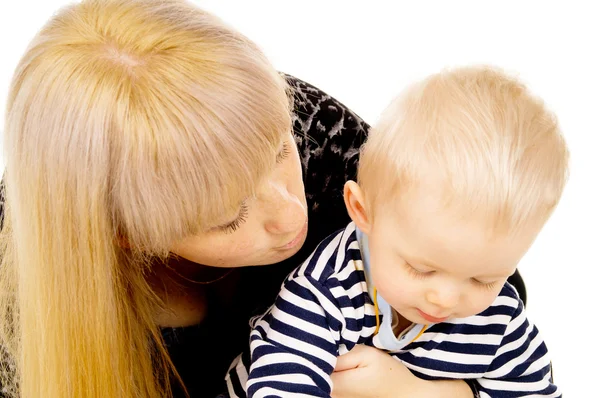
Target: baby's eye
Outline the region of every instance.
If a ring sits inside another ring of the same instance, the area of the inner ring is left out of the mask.
[[[484,282],[474,278],[470,279],[478,286],[484,289],[491,290],[492,290],[496,287],[498,282],[497,281],[489,282]]]
[[[409,272],[413,277],[418,278],[422,278],[430,276],[434,274],[436,272],[433,270],[425,270],[419,269],[415,267],[408,263],[406,263],[407,268]]]

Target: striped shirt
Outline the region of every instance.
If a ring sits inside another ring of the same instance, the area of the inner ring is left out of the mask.
[[[386,351],[422,379],[455,379],[468,380],[481,397],[561,397],[561,393],[552,381],[550,363],[546,347],[536,327],[528,322],[522,303],[513,287],[507,282],[492,305],[479,314],[432,325],[414,324],[399,337],[392,333],[393,311],[381,296],[377,295],[378,312],[374,304],[374,291],[367,282],[369,273],[368,252],[364,247],[363,235],[351,222],[345,229],[326,238],[315,250],[308,259],[285,280],[275,303],[264,315],[251,319],[250,355],[242,354],[232,364],[226,378],[231,397],[264,397],[268,396],[329,397],[332,390],[331,375],[336,364],[336,358],[352,349],[357,344],[373,346]],[[377,316],[381,323],[376,334]]]

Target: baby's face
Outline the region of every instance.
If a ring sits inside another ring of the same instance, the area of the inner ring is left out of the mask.
[[[526,227],[511,236],[490,232],[481,221],[472,215],[461,217],[443,208],[436,196],[419,193],[376,214],[368,234],[372,277],[379,292],[400,315],[411,322],[426,324],[442,322],[448,319],[468,317],[482,312],[494,301],[506,280],[515,270],[519,261],[533,242],[539,231],[539,225]]]

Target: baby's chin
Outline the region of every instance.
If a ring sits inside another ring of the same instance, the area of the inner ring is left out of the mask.
[[[426,316],[428,315],[422,315],[417,308],[412,308],[407,310],[401,311],[396,312],[409,324],[424,324],[426,325],[431,324],[442,323],[455,318],[454,315],[449,316],[442,319],[433,319]]]

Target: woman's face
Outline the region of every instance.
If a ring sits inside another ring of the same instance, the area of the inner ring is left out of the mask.
[[[175,244],[171,250],[174,254],[199,264],[218,267],[236,267],[271,264],[284,260],[297,252],[305,241],[307,230],[307,207],[299,155],[292,135],[288,134],[285,139],[276,160],[276,166],[258,189],[256,196],[245,200],[240,209],[238,217],[208,231],[187,238]]]

